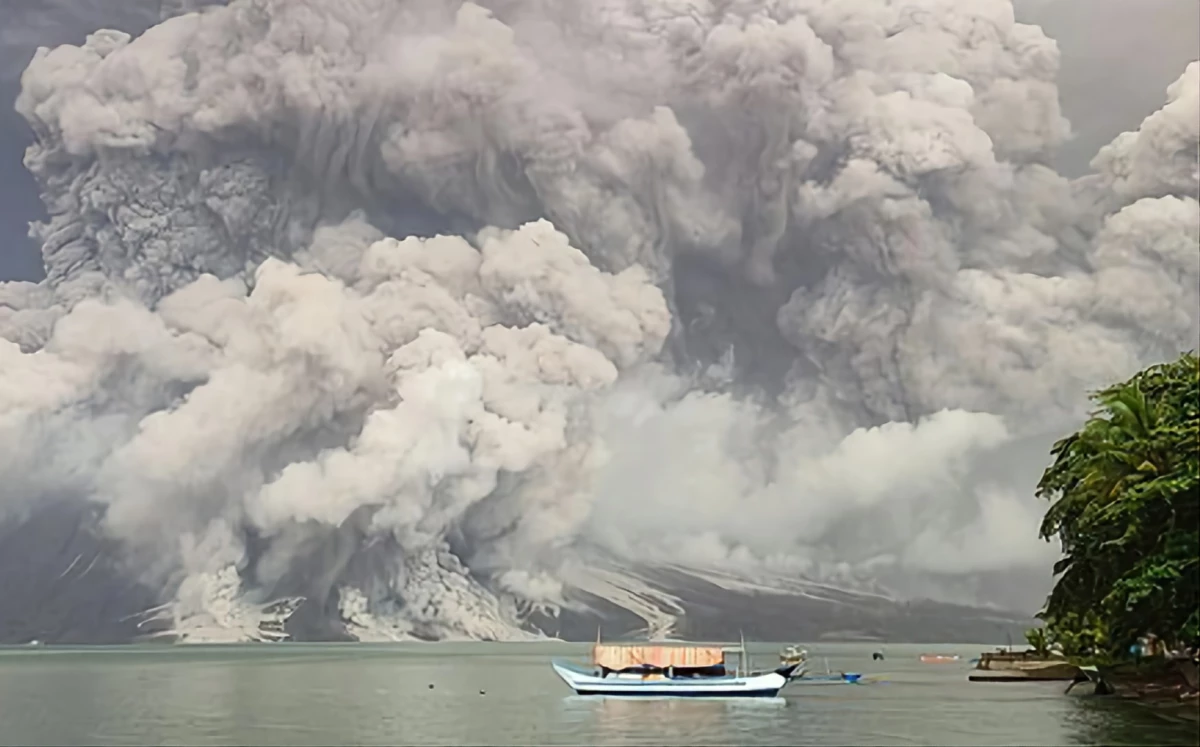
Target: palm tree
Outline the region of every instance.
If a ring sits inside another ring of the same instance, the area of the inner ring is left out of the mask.
[[[1044,616],[1052,629],[1070,619],[1081,619],[1090,611],[1101,615],[1101,621],[1114,635],[1110,642],[1120,650],[1148,628],[1167,622],[1178,635],[1188,636],[1197,627],[1196,596],[1200,472],[1200,359],[1187,353],[1176,362],[1153,367],[1094,396],[1101,407],[1080,431],[1054,445],[1054,462],[1039,482],[1038,495],[1054,499],[1041,528],[1042,538],[1059,537],[1065,555],[1053,568],[1059,579],[1048,600]]]

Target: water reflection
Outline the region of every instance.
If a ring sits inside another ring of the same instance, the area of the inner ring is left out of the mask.
[[[686,708],[696,706],[706,706],[710,704],[721,704],[734,709],[771,708],[787,707],[788,699],[781,697],[764,697],[748,698],[730,697],[726,698],[716,697],[684,699],[675,697],[635,696],[589,696],[572,695],[562,698],[567,705],[591,708],[600,707],[622,709],[627,706],[617,704],[642,703],[660,703],[665,708],[675,707]]]
[[[1104,745],[1114,747],[1139,747],[1145,745],[1200,744],[1200,725],[1174,716],[1169,710],[1163,711],[1132,701],[1122,701],[1112,697],[1086,695],[1073,698],[1073,707],[1064,719],[1068,724],[1073,744],[1086,745]]]
[[[728,744],[730,734],[739,734],[751,744],[755,740],[747,733],[756,731],[778,734],[785,725],[788,702],[785,698],[701,698],[687,699],[650,697],[590,696],[568,696],[563,699],[563,715],[597,743],[621,745],[633,743],[678,744]]]

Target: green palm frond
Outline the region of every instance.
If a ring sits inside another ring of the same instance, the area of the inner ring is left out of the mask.
[[[1079,431],[1056,442],[1051,451],[1052,462],[1038,483],[1037,495],[1051,502],[1039,531],[1043,539],[1059,538],[1065,555],[1053,568],[1058,579],[1043,611],[1050,635],[1078,641],[1097,638],[1066,629],[1073,625],[1103,628],[1108,645],[1119,648],[1130,638],[1152,629],[1180,639],[1197,633],[1200,603],[1200,359],[1188,352],[1176,361],[1148,368],[1128,380],[1093,395],[1098,408]]]

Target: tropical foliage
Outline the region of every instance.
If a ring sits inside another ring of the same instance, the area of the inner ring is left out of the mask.
[[[1025,637],[1031,649],[1037,656],[1042,657],[1047,656],[1050,650],[1050,643],[1049,636],[1045,628],[1033,628],[1026,631]]]
[[[1194,644],[1200,636],[1200,359],[1190,352],[1171,363],[1154,366],[1093,396],[1099,408],[1080,431],[1056,443],[1052,451],[1053,462],[1039,482],[1038,495],[1052,501],[1041,528],[1041,537],[1060,539],[1064,555],[1054,568],[1058,580],[1041,615],[1048,624],[1050,638],[1077,653],[1089,648],[1122,656],[1139,636],[1153,633],[1169,644]]]

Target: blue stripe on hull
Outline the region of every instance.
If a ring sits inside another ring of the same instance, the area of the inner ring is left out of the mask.
[[[617,689],[576,689],[577,695],[635,697],[684,698],[769,698],[777,697],[781,689],[743,690],[706,691],[702,690],[678,691],[639,691],[635,688],[621,688]]]

